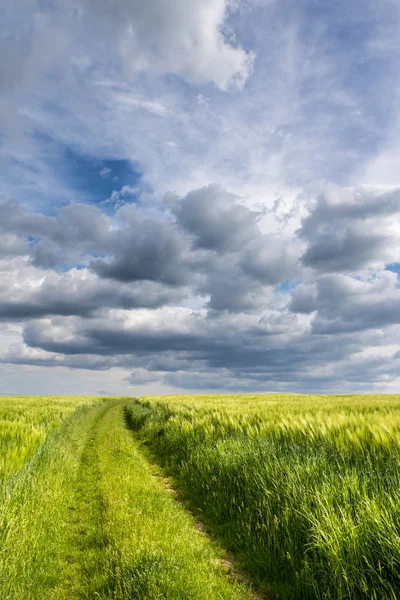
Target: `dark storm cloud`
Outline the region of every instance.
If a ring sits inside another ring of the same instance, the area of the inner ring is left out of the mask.
[[[366,298],[355,299],[339,312],[337,310],[327,315],[321,311],[313,323],[312,327],[314,332],[327,335],[348,332],[364,331],[368,329],[377,329],[387,327],[391,325],[400,324],[400,296],[398,292],[387,297],[377,298],[373,300]]]
[[[164,308],[157,311],[139,311],[132,317],[129,313],[119,312],[109,315],[108,319],[100,318],[85,321],[77,317],[72,319],[56,318],[49,320],[43,320],[28,324],[25,329],[24,338],[28,345],[46,350],[70,354],[83,352],[104,355],[129,352],[138,353],[161,353],[171,351],[177,352],[204,353],[217,350],[222,353],[241,341],[239,329],[244,329],[243,333],[249,334],[247,322],[241,323],[241,316],[228,315],[218,318],[207,318],[205,314],[191,311],[187,309],[170,309]],[[257,319],[252,318],[251,322],[258,323]]]
[[[343,231],[323,233],[314,237],[313,243],[304,255],[302,259],[304,266],[314,268],[324,272],[330,271],[334,271],[338,272],[343,271],[354,272],[367,266],[379,257],[385,256],[387,247],[388,239],[385,234],[378,235],[367,232],[354,231],[351,227],[345,227]]]
[[[149,218],[143,219],[135,212],[129,216],[128,222],[109,238],[109,256],[91,262],[91,268],[101,277],[124,281],[148,279],[173,286],[190,285],[200,295],[209,299],[207,304],[211,309],[219,311],[226,310],[236,312],[257,310],[264,307],[270,293],[266,286],[271,286],[298,273],[299,244],[277,236],[262,235],[258,225],[260,214],[241,205],[238,198],[217,186],[209,186],[192,192],[180,200],[170,195],[166,202],[177,221],[161,221]]]
[[[237,197],[216,186],[210,186],[193,192],[169,205],[176,221],[167,220],[162,214],[155,217],[144,216],[139,208],[118,210],[115,220],[106,216],[97,207],[81,204],[70,205],[61,209],[56,217],[27,213],[16,203],[5,203],[0,206],[3,230],[14,234],[14,246],[9,250],[28,256],[32,265],[45,270],[87,266],[102,279],[125,283],[149,281],[172,287],[190,286],[204,297],[210,296],[209,305],[213,310],[231,310],[236,312],[259,309],[264,306],[268,293],[267,287],[272,286],[298,273],[299,244],[279,236],[262,235],[259,226],[260,214],[241,205]],[[61,309],[56,311],[61,314],[70,314],[69,307],[67,312]],[[78,306],[76,314],[82,314]],[[142,306],[152,306],[145,302]]]
[[[251,316],[235,315],[213,318],[186,310],[160,309],[157,313],[157,318],[142,311],[136,321],[131,322],[128,313],[109,314],[107,318],[95,318],[88,321],[79,318],[69,319],[60,317],[31,323],[25,326],[24,340],[27,345],[47,351],[69,355],[78,354],[93,354],[99,356],[108,356],[129,354],[150,361],[147,365],[154,369],[172,370],[196,362],[209,368],[226,368],[267,373],[272,369],[293,371],[300,363],[308,363],[310,349],[318,351],[317,361],[322,354],[340,358],[345,347],[359,348],[359,343],[349,338],[341,345],[335,342],[328,349],[322,337],[311,335],[296,324],[295,319],[289,315],[285,317],[277,313],[262,321]],[[294,334],[302,343],[290,349],[288,342]],[[290,361],[295,358],[293,364],[289,369]]]
[[[363,220],[385,216],[390,216],[400,211],[400,189],[381,194],[363,189],[352,191],[348,191],[332,187],[326,190],[318,196],[315,208],[307,218],[303,220],[301,233],[308,236],[312,236],[319,228],[332,221],[351,220]]]
[[[207,259],[203,256],[203,275],[195,289],[202,295],[209,298],[206,306],[215,311],[249,312],[261,310],[268,304],[274,285],[299,273],[300,244],[295,240],[290,240],[278,235],[263,235],[259,226],[261,213],[251,210],[239,203],[239,198],[215,185],[211,185],[191,192],[179,200],[170,197],[166,199],[167,204],[172,203],[171,209],[177,220],[177,224],[190,236],[195,251],[199,249],[208,251]]]
[[[308,348],[310,352],[319,352],[312,366],[307,360],[302,360],[296,352],[290,353],[291,364],[278,355],[280,360],[274,361],[272,357],[264,356],[265,364],[260,367],[254,366],[253,368],[242,365],[236,368],[216,367],[211,368],[207,366],[203,368],[196,362],[192,360],[178,368],[162,374],[157,373],[158,380],[178,388],[202,391],[262,392],[269,391],[324,392],[341,392],[355,390],[371,390],[371,385],[375,384],[379,385],[383,380],[395,379],[398,374],[398,368],[395,357],[389,359],[385,356],[362,357],[356,355],[354,360],[349,352],[355,349],[343,340],[343,350],[329,355],[326,343],[317,343],[314,336],[314,345]],[[131,381],[135,383],[134,375]],[[330,368],[325,368],[328,363]]]

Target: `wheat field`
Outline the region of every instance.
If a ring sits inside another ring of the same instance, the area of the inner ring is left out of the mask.
[[[265,394],[261,395],[210,395],[127,398],[0,398],[0,496],[0,598],[5,600],[80,599],[215,599],[350,600],[356,599],[393,600],[400,597],[400,397],[391,395],[319,396]]]

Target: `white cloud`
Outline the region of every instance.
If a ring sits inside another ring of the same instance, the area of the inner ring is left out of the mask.
[[[1,194],[7,202],[1,203],[0,318],[21,322],[24,328],[0,329],[1,360],[13,365],[5,384],[22,391],[21,373],[26,372],[36,390],[45,390],[39,380],[40,370],[52,366],[48,389],[57,392],[57,379],[71,391],[125,390],[128,383],[157,391],[175,385],[253,389],[357,389],[370,386],[392,389],[398,380],[392,355],[397,352],[399,301],[398,276],[384,270],[385,264],[400,261],[399,193],[391,189],[399,180],[399,91],[398,14],[394,3],[354,0],[350,9],[344,0],[335,13],[312,2],[253,0],[81,0],[56,0],[50,3],[22,0],[5,5],[3,24],[13,33],[0,36],[0,81],[6,142],[0,150]],[[85,165],[91,165],[107,192],[89,198],[97,207],[87,205],[78,184]],[[112,177],[110,168],[98,166],[114,159],[133,162],[141,184]],[[65,155],[83,158],[74,182],[69,180]],[[169,191],[169,209],[161,201]],[[350,35],[355,27],[364,35]]]
[[[228,9],[228,0],[148,0],[144,3],[140,0],[121,0],[118,4],[95,0],[86,0],[80,4],[81,11],[86,10],[92,19],[99,20],[105,32],[112,32],[113,38],[117,40],[120,51],[130,69],[134,72],[149,71],[159,75],[166,74],[176,74],[193,84],[203,84],[211,82],[223,90],[233,87],[242,88],[251,71],[253,57],[242,48],[232,44],[230,39],[222,32]]]
[[[103,204],[112,204],[116,208],[120,208],[128,201],[136,196],[140,193],[140,189],[137,187],[126,185],[119,190],[113,190],[110,197],[106,199],[101,202]]]

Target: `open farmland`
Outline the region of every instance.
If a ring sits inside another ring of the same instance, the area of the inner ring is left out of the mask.
[[[140,451],[126,422],[126,407],[131,404],[131,399],[93,400],[76,399],[74,411],[46,436],[24,465],[14,465],[14,473],[4,480],[1,488],[0,519],[0,596],[1,600],[122,599],[198,599],[249,600],[253,597],[248,586],[225,574],[223,549],[196,528],[193,519],[166,489],[163,480]],[[12,411],[13,399],[2,399],[11,422],[25,419],[20,404],[26,402],[32,413],[30,421],[38,423],[45,399],[16,399],[16,413]],[[13,447],[23,446],[23,438],[20,434]],[[33,406],[36,402],[38,417],[35,421]]]
[[[315,396],[271,395],[184,396],[108,399],[0,399],[0,433],[3,451],[0,526],[0,597],[11,600],[52,598],[191,599],[225,598],[234,600],[254,597],[254,590],[267,599],[395,600],[400,594],[400,398],[396,396]]]
[[[96,400],[88,397],[74,398],[51,397],[38,399],[31,397],[22,397],[10,398],[2,397],[0,401],[0,442],[1,446],[0,463],[0,485],[7,476],[18,471],[30,457],[37,448],[45,439],[49,432],[59,427],[64,420],[81,405],[90,403]]]

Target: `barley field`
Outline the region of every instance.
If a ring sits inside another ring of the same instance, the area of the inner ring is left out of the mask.
[[[89,403],[95,399],[87,398],[74,398],[50,397],[38,399],[31,397],[16,397],[12,398],[0,397],[0,445],[1,449],[0,460],[0,486],[5,478],[20,469],[44,440],[49,432],[59,427],[66,418],[82,404]]]
[[[0,598],[6,600],[67,599],[246,599],[257,598],[289,600],[397,600],[400,596],[400,397],[392,395],[325,396],[268,394],[260,395],[208,395],[129,398],[0,398],[0,495]]]

